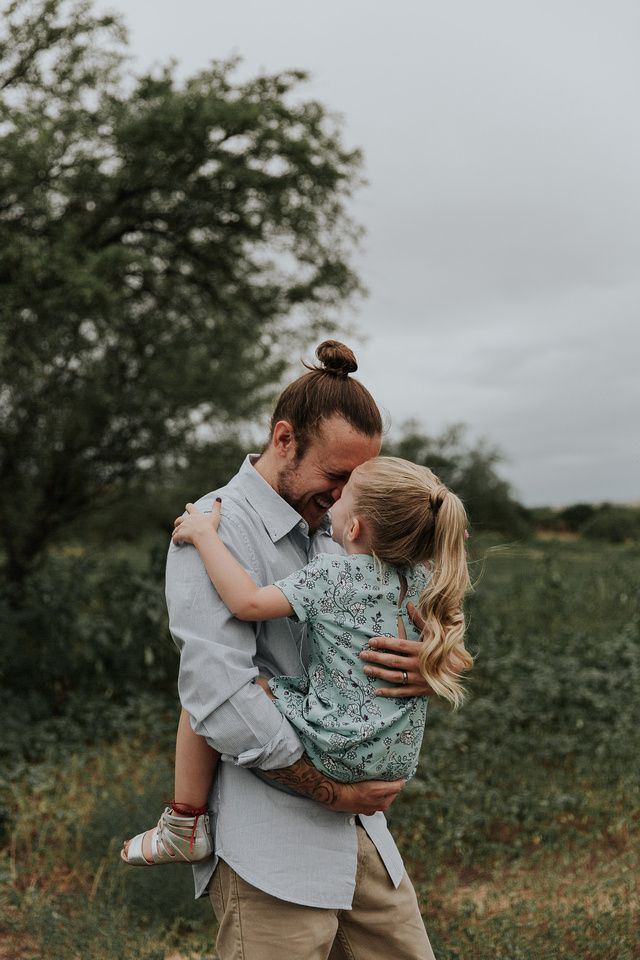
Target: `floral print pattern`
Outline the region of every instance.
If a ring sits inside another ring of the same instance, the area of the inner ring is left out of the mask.
[[[364,673],[365,662],[358,657],[371,635],[398,636],[397,617],[402,614],[408,639],[419,640],[419,634],[406,613],[406,603],[417,601],[431,574],[420,566],[402,571],[407,583],[406,593],[400,606],[401,579],[398,570],[377,563],[368,555],[341,556],[321,554],[301,570],[276,584],[286,595],[298,620],[307,624],[311,642],[311,655],[306,677],[276,677],[269,682],[276,699],[274,703],[295,727],[313,764],[337,781],[350,782],[366,779],[387,779],[410,778],[415,772],[423,735],[427,698],[378,698],[373,691],[388,684]]]

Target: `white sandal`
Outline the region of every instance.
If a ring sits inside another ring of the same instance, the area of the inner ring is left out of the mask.
[[[165,809],[151,835],[151,849],[152,863],[144,858],[142,851],[143,840],[147,831],[138,834],[129,841],[127,856],[123,848],[120,853],[121,859],[129,865],[148,866],[181,862],[194,863],[205,859],[211,855],[213,851],[209,819],[206,807],[199,810],[193,810],[188,816],[182,816],[175,813],[173,808],[169,806]]]

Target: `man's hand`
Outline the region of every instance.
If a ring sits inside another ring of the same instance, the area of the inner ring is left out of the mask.
[[[371,815],[378,811],[386,811],[406,784],[405,780],[386,781],[372,780],[346,784],[336,784],[337,789],[337,796],[333,803],[329,805],[332,810],[356,814]]]
[[[272,700],[276,699],[269,685],[269,680],[265,677],[259,676],[255,678],[255,683],[260,686],[268,697]]]
[[[290,766],[279,770],[262,771],[265,776],[279,782],[337,812],[367,815],[387,810],[405,784],[405,780],[385,781],[375,780],[346,784],[336,782],[315,768],[307,755],[303,754],[301,758]]]
[[[376,689],[376,695],[387,697],[430,696],[433,691],[420,672],[416,641],[395,637],[382,637],[374,636],[369,639],[369,647],[360,653],[360,658],[370,664],[364,668],[365,675],[391,682],[395,686]],[[417,612],[413,603],[408,603],[407,610],[412,621],[418,630],[423,631],[424,622]]]

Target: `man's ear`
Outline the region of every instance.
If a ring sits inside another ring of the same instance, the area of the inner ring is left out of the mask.
[[[277,455],[287,459],[291,457],[295,452],[296,445],[294,432],[291,423],[285,420],[279,420],[274,427],[271,443]]]

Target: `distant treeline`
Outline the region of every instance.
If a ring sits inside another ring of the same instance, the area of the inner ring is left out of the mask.
[[[591,539],[617,543],[640,540],[640,506],[622,505],[605,502],[599,504],[581,503],[572,504],[562,509],[547,507],[532,508],[527,511],[535,532],[545,533],[579,535]]]
[[[525,540],[539,535],[582,537],[616,544],[640,540],[640,506],[599,503],[577,503],[561,508],[547,506],[528,508],[519,502],[510,484],[500,476],[501,452],[486,441],[470,442],[464,425],[457,424],[434,436],[427,435],[415,421],[403,423],[396,435],[385,439],[381,454],[402,457],[429,467],[461,497],[467,510],[471,534],[492,534],[511,540]],[[262,444],[254,438],[231,436],[192,453],[189,463],[172,478],[153,483],[143,476],[116,495],[95,501],[94,509],[77,517],[51,544],[58,548],[75,544],[105,548],[117,542],[138,545],[168,537],[174,517],[182,511],[185,504],[226,483],[237,470],[249,450],[259,451]]]
[[[576,503],[561,509],[549,507],[527,508],[518,501],[512,488],[498,473],[503,458],[500,451],[485,441],[469,443],[464,425],[456,424],[435,437],[426,435],[415,421],[403,424],[399,438],[385,443],[382,452],[403,457],[428,466],[463,499],[469,516],[471,529],[476,533],[492,533],[511,538],[526,538],[541,534],[581,536],[590,539],[616,543],[640,540],[640,506],[622,505],[605,502],[598,504]]]

